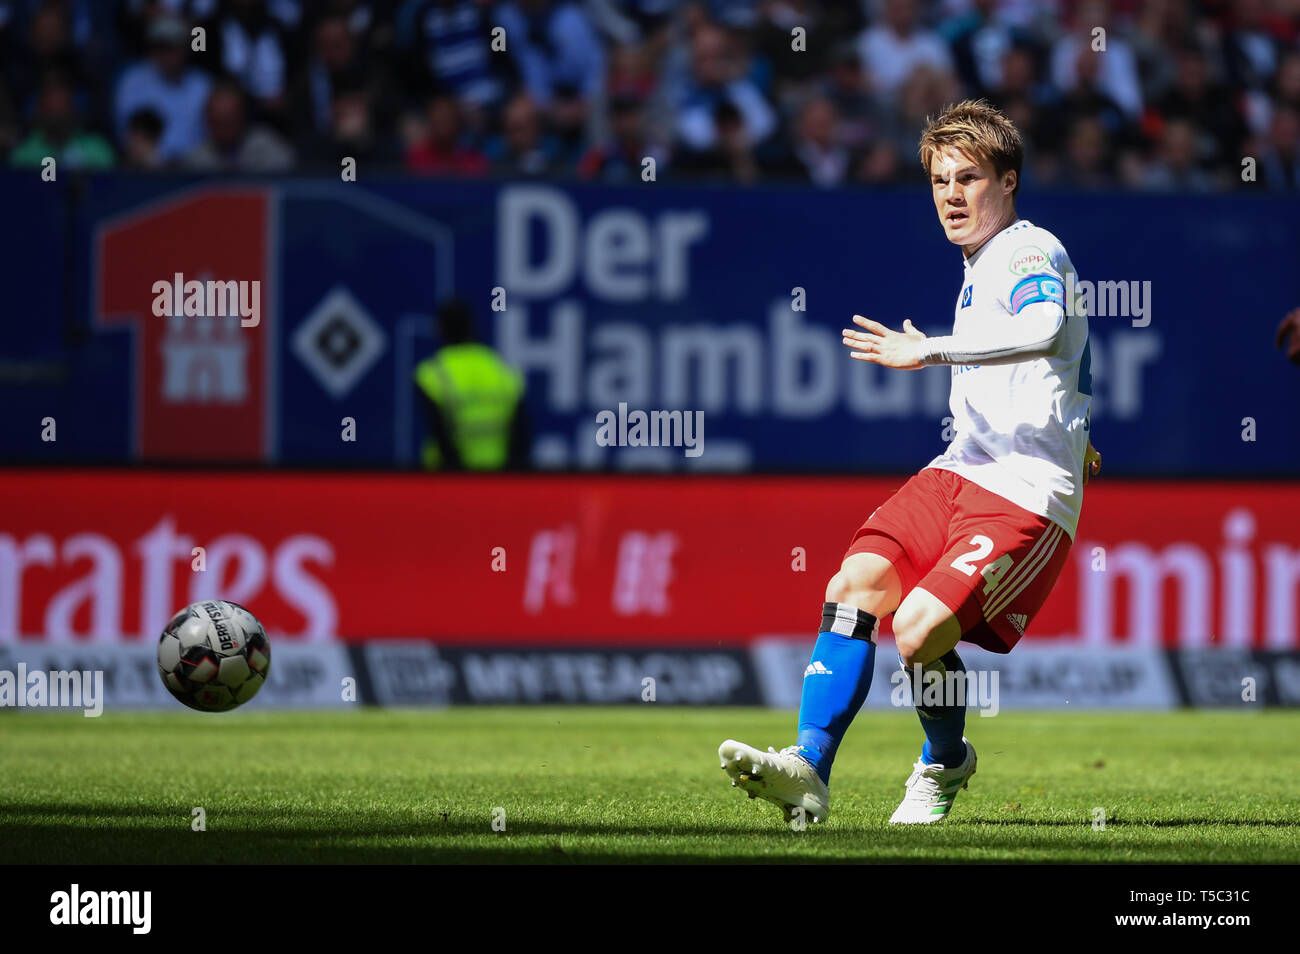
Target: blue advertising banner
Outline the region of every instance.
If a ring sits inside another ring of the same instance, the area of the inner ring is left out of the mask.
[[[942,236],[928,193],[912,190],[826,192],[792,188],[689,188],[653,183],[618,188],[548,183],[164,179],[101,175],[64,186],[5,173],[0,191],[12,224],[0,237],[7,280],[4,360],[0,364],[0,445],[5,459],[20,461],[223,460],[301,465],[416,466],[423,425],[412,382],[413,367],[438,346],[432,316],[436,301],[457,294],[473,306],[479,334],[525,373],[534,463],[554,468],[894,472],[913,471],[939,452],[948,435],[948,368],[893,372],[849,360],[838,335],[856,311],[898,328],[906,317],[930,335],[949,331],[962,280],[962,256]],[[1021,215],[1054,232],[1069,251],[1092,303],[1093,437],[1113,475],[1286,475],[1300,472],[1294,421],[1300,374],[1273,346],[1273,331],[1284,312],[1300,304],[1300,199],[1031,193],[1020,197]],[[602,446],[596,416],[623,409],[702,411],[703,451]],[[229,287],[250,309],[226,319],[165,314],[192,282]]]

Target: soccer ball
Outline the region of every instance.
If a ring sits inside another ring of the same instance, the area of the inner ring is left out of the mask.
[[[169,622],[161,635],[157,650],[158,668],[164,685],[179,701],[196,710],[214,712],[227,711],[245,703],[256,694],[270,672],[270,645],[264,628],[252,613],[238,604],[223,600],[209,600],[192,604],[176,614]]]

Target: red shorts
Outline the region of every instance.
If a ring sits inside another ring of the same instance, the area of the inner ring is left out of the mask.
[[[1047,518],[1032,513],[950,471],[926,467],[881,505],[855,534],[845,556],[865,552],[878,554],[892,562],[901,579],[903,597],[918,585],[951,608],[961,626],[964,640],[994,652],[1007,653],[1018,641],[1046,599],[1067,560],[1071,539],[1064,529]]]

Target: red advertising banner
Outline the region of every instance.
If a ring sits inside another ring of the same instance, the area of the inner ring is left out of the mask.
[[[133,443],[135,452],[144,459],[256,461],[264,458],[269,440],[266,427],[273,293],[267,258],[268,195],[261,189],[199,189],[182,198],[161,203],[101,225],[97,238],[96,323],[102,327],[130,329],[134,339]],[[217,454],[196,434],[221,433],[223,442]]]
[[[756,636],[814,634],[825,587],[857,525],[903,482],[899,479],[712,477],[427,476],[419,475],[82,471],[22,471],[0,474],[0,643],[28,639],[100,642],[151,640],[176,608],[215,595],[248,605],[276,636],[309,640],[422,638],[461,644],[746,646]],[[1300,647],[1300,496],[1292,485],[1276,483],[1126,483],[1101,480],[1089,490],[1069,563],[1027,639],[1057,638],[1083,645]]]

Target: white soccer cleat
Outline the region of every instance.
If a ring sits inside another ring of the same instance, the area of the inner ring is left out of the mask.
[[[794,820],[796,809],[803,809],[805,819],[815,822],[825,821],[829,813],[829,790],[811,764],[797,753],[797,746],[790,746],[778,752],[770,746],[766,753],[735,740],[726,740],[718,749],[722,767],[731,779],[733,787],[742,788],[751,798],[760,797],[781,806],[786,822]]]
[[[919,760],[914,764],[914,771],[906,783],[907,791],[902,801],[890,819],[890,824],[930,824],[941,821],[947,816],[953,805],[958,791],[967,787],[968,780],[975,773],[977,759],[975,749],[969,741],[963,738],[967,754],[961,765],[946,769],[938,764],[927,764]]]

